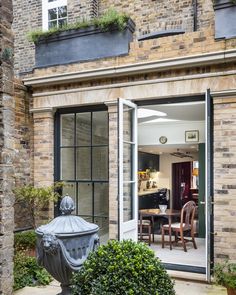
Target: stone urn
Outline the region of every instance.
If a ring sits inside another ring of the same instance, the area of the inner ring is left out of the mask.
[[[95,250],[99,243],[98,231],[99,227],[95,224],[90,223],[79,217],[71,214],[74,209],[74,203],[71,197],[67,195],[61,200],[60,210],[62,215],[53,219],[50,223],[41,226],[36,229],[37,239],[37,258],[40,265],[44,266],[49,273],[58,281],[61,283],[62,290],[61,295],[67,295],[71,294],[70,283],[73,271],[79,271],[90,252]]]

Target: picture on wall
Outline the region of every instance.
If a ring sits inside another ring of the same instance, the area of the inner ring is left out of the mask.
[[[189,131],[185,131],[185,142],[199,142],[199,131],[197,130],[187,130]]]

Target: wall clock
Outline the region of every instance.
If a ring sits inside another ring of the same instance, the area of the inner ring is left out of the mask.
[[[167,137],[166,136],[162,136],[159,138],[159,142],[162,144],[165,144],[167,141]]]

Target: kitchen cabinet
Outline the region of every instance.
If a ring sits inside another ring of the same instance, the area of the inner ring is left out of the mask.
[[[159,171],[159,155],[143,152],[139,152],[138,155],[138,170],[141,171],[146,171],[148,169],[152,170]]]
[[[162,189],[155,192],[151,193],[150,194],[146,192],[144,193],[139,193],[138,202],[139,206],[139,210],[142,209],[150,209],[159,208],[159,204],[166,204],[168,207],[169,209],[169,200],[167,199],[168,191],[167,189]]]

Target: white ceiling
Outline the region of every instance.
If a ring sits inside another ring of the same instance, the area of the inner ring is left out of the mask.
[[[159,126],[160,129],[162,124],[168,125],[170,129],[177,122],[154,123],[149,121],[161,118],[170,119],[174,120],[178,120],[178,123],[184,122],[205,121],[205,104],[203,100],[199,102],[178,103],[170,104],[164,104],[154,105],[142,106],[142,108],[159,111],[167,114],[167,116],[163,117],[154,116],[138,119],[139,124],[143,125],[143,124],[151,126],[152,125]],[[159,144],[155,145],[140,145],[138,150],[151,153],[156,154],[172,153],[173,152],[179,151],[184,153],[193,152],[193,153],[198,151],[198,144],[168,144],[168,142],[163,145]]]
[[[166,104],[154,105],[142,106],[142,108],[163,112],[167,114],[168,115],[163,118],[168,119],[184,121],[204,121],[205,117],[205,105],[203,100],[199,102],[178,103],[172,104]],[[148,121],[160,118],[161,117],[155,116],[150,116],[152,117],[148,117],[140,119],[139,118],[139,123],[144,123]]]

